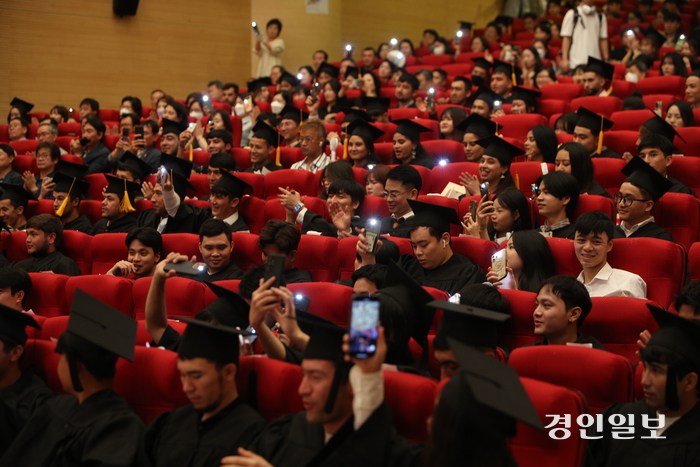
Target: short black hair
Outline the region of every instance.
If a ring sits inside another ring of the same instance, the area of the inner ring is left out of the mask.
[[[13,117],[8,120],[8,124],[12,121],[16,120],[20,122],[21,126],[28,129],[29,121],[22,117]]]
[[[234,89],[234,94],[237,95],[238,95],[239,91],[239,87],[236,83],[230,82],[223,85],[222,90],[224,90],[232,88]]]
[[[90,124],[98,133],[102,133],[102,138],[99,140],[103,139],[106,132],[106,126],[102,120],[96,115],[92,114],[89,114],[83,118],[84,124]]]
[[[80,103],[79,107],[82,107],[83,105],[87,105],[95,112],[99,112],[100,107],[98,101],[92,98],[84,98]]]
[[[592,302],[588,291],[584,285],[572,276],[559,275],[547,279],[542,282],[540,289],[549,288],[552,293],[564,301],[567,310],[577,307],[581,307],[581,314],[577,321],[577,328],[581,327],[585,319],[592,309]]]
[[[214,86],[215,86],[219,89],[223,89],[223,83],[219,80],[211,80],[207,85],[207,87]]]
[[[252,293],[258,289],[260,279],[264,278],[265,272],[265,264],[253,267],[244,274],[239,284],[239,294],[244,298],[249,300],[252,299]]]
[[[277,25],[278,27],[278,34],[281,33],[282,29],[282,24],[280,20],[276,18],[273,18],[267,22],[266,28],[270,28],[268,27],[272,25]]]
[[[659,134],[650,134],[642,139],[638,147],[638,153],[645,149],[650,148],[654,148],[658,149],[666,156],[671,156],[676,153],[676,149],[673,144],[669,141],[667,137]]]
[[[160,254],[162,251],[162,236],[157,230],[151,227],[137,227],[130,230],[125,240],[125,244],[129,249],[131,244],[134,240],[138,240],[144,245],[153,249],[154,254]]]
[[[213,155],[212,155],[209,161],[208,166],[214,168],[222,169],[232,171],[234,171],[236,167],[236,163],[234,158],[230,154],[226,153],[218,153]]]
[[[211,131],[206,135],[206,139],[209,140],[214,138],[218,138],[222,140],[226,145],[233,145],[233,138],[232,133],[227,130],[223,129],[217,129]]]
[[[383,289],[387,273],[387,266],[382,264],[368,264],[359,268],[353,272],[352,277],[353,287],[357,280],[363,278],[375,284],[377,289]]]
[[[200,228],[199,233],[200,243],[202,242],[204,237],[214,237],[223,234],[225,234],[228,241],[231,242],[232,238],[231,231],[229,225],[222,220],[212,218],[203,223]]]
[[[413,166],[406,164],[402,164],[390,169],[386,176],[386,180],[392,180],[401,182],[402,185],[410,189],[415,189],[420,192],[422,185],[422,179],[419,172]]]
[[[666,10],[668,11],[664,11],[663,15],[664,19],[664,22],[676,22],[680,23],[681,22],[681,18],[677,13],[670,11]],[[676,2],[671,2],[674,3]]]
[[[694,366],[687,358],[676,352],[660,345],[651,344],[640,350],[640,359],[645,363],[652,363],[667,364],[669,368],[673,368],[676,377],[679,381],[688,374],[693,372],[698,374],[698,370]]]
[[[157,122],[153,120],[149,119],[147,119],[141,124],[145,127],[147,126],[151,129],[151,133],[155,136],[157,136],[160,128],[159,127]]]
[[[328,195],[334,194],[343,193],[351,197],[352,202],[359,201],[358,210],[364,200],[366,192],[365,188],[353,179],[338,178],[332,182],[328,189]]]
[[[142,104],[141,100],[137,97],[131,96],[127,96],[122,99],[122,104],[127,101],[129,101],[131,105],[133,113],[137,114],[140,117],[142,114]]]
[[[571,218],[576,209],[580,192],[580,188],[576,179],[572,174],[560,171],[558,172],[551,172],[545,175],[539,176],[535,184],[539,187],[542,182],[548,192],[560,200],[568,196],[570,200],[566,207],[566,213],[567,217]]]
[[[436,68],[432,70],[433,73],[437,73],[436,72],[440,75],[443,80],[447,80],[447,73],[444,69],[438,68]]]
[[[576,234],[579,234],[585,237],[592,233],[595,235],[606,234],[608,242],[612,241],[614,236],[615,226],[613,222],[608,215],[600,211],[591,211],[580,215],[576,222],[575,227]]]
[[[684,305],[688,305],[694,309],[694,316],[700,314],[700,279],[686,284],[676,297],[674,305],[677,312]]]
[[[325,50],[319,49],[312,54],[314,55],[318,53],[322,53],[324,57],[324,61],[327,61],[328,59],[328,54]]]
[[[529,12],[524,14],[520,17],[523,19],[527,18],[535,20],[537,20],[538,16],[531,12]],[[609,2],[611,1],[609,0],[608,0]]]
[[[437,39],[439,36],[438,32],[436,30],[432,29],[425,29],[423,32],[423,34],[425,34],[427,33],[432,35]]]
[[[55,246],[58,248],[61,242],[63,230],[63,226],[59,218],[50,214],[40,214],[34,216],[27,221],[26,229],[36,229],[42,231],[47,236],[52,233],[56,233]]]
[[[459,82],[464,82],[466,90],[469,91],[472,89],[473,85],[472,81],[470,79],[463,76],[456,76],[452,81],[452,83]]]
[[[132,121],[132,126],[135,127],[139,125],[140,123],[140,119],[139,115],[129,112],[131,113],[123,114],[120,118],[120,123],[123,118],[128,118]]]
[[[298,249],[299,243],[301,239],[301,233],[298,227],[294,224],[278,219],[269,219],[265,225],[259,235],[258,245],[261,251],[268,245],[276,245],[280,251],[287,255]]]
[[[373,47],[369,46],[363,49],[363,53],[365,51],[372,51],[376,56],[376,51]]]
[[[413,91],[417,90],[419,87],[419,83],[417,77],[412,74],[405,72],[407,73],[404,73],[399,77],[397,81],[400,83],[407,83],[411,85]]]
[[[60,147],[56,144],[52,142],[43,142],[38,144],[36,148],[37,153],[40,149],[47,148],[51,151],[51,158],[54,162],[60,160]]]
[[[25,298],[30,293],[32,286],[32,281],[30,276],[23,269],[6,267],[4,268],[0,268],[0,289],[10,289],[12,295],[14,295],[23,290]]]

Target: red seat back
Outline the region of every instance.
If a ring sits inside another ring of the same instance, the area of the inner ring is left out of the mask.
[[[137,323],[137,329],[136,346],[143,346],[150,345],[153,340],[152,336],[150,334],[146,328],[145,320],[138,320]],[[187,323],[180,321],[168,319],[168,324],[177,332],[181,335],[183,334],[186,327],[187,327]],[[216,282],[219,284],[224,281],[219,281],[221,282]]]
[[[605,158],[594,158],[592,160],[594,168],[595,180],[612,195],[618,192],[626,177],[621,171],[626,164],[626,163],[623,159]]]
[[[5,250],[7,258],[10,262],[20,261],[29,258],[26,243],[26,231],[14,231],[5,237]]]
[[[636,143],[639,137],[638,129],[637,131],[609,131],[604,133],[604,145],[609,149],[621,156],[626,152],[629,152],[633,154],[637,154],[637,147]]]
[[[197,234],[189,233],[171,233],[171,234],[162,234],[163,247],[161,255],[163,259],[172,252],[176,252],[185,255],[190,259],[195,256],[197,261],[202,261],[202,257],[199,248],[199,237]]]
[[[532,128],[539,125],[547,125],[547,119],[545,116],[538,114],[513,114],[497,117],[492,119],[504,128],[499,128],[499,133],[506,137],[517,139],[521,141],[525,140],[528,132]]]
[[[351,301],[353,297],[353,289],[347,286],[338,284],[318,282],[290,284],[287,286],[293,293],[302,295],[310,299],[309,307],[307,311],[315,315],[320,316],[344,327],[349,326],[349,318]]]
[[[85,215],[93,225],[102,219],[102,198],[100,194],[100,199],[90,200],[83,200],[81,201],[78,209],[79,213]]]
[[[304,409],[298,391],[302,379],[300,366],[268,358],[241,357],[240,369],[247,366],[254,370],[257,378],[255,386],[256,392],[257,409],[268,422],[275,420],[284,415],[298,413]],[[241,387],[249,383],[249,379],[237,378],[237,384]],[[250,393],[248,393],[248,401],[252,402]],[[251,360],[245,363],[244,360]]]
[[[57,373],[57,369],[60,355],[55,352],[56,343],[44,340],[28,340],[25,346],[22,366],[25,368],[32,366],[35,374],[43,380],[51,390],[59,394],[67,394],[64,390]]]
[[[48,317],[67,315],[69,312],[69,308],[65,293],[65,286],[69,276],[57,274],[35,273],[28,273],[32,281],[32,286],[31,290],[25,299],[24,308],[32,311],[37,315]]]
[[[580,273],[582,268],[575,254],[573,244],[573,240],[562,238],[551,237],[546,239],[550,248],[555,264],[555,271],[557,275],[567,275],[577,277]]]
[[[319,189],[315,183],[315,178],[313,173],[305,170],[295,170],[287,169],[268,173],[265,177],[265,191],[267,199],[276,199],[280,192],[278,188],[281,187],[294,189],[302,195],[311,196],[317,196]]]
[[[613,86],[613,93],[619,97],[620,99],[624,99],[629,96],[635,91],[636,87],[636,83],[629,82],[623,79],[615,79],[612,84]]]
[[[41,199],[39,200],[30,200],[28,203],[27,208],[25,212],[25,217],[28,219],[36,215],[43,214],[54,214],[53,204],[53,200],[45,199]]]
[[[92,200],[98,200],[101,202],[103,198],[103,190],[108,184],[108,183],[103,173],[97,173],[93,174],[85,175],[84,180],[91,184],[86,195],[88,198],[92,198]]]
[[[295,266],[301,270],[309,272],[315,282],[333,282],[337,280],[339,263],[338,260],[338,240],[335,238],[312,235],[302,235],[295,263]]]
[[[265,203],[264,199],[251,196],[245,196],[240,200],[239,209],[240,215],[241,215],[249,228],[251,233],[259,234],[266,222],[265,213]]]
[[[532,196],[532,190],[531,185],[535,183],[538,178],[543,174],[541,162],[536,162],[528,161],[526,162],[518,162],[512,163],[510,167],[511,175],[517,188],[521,190],[529,200]],[[555,168],[554,164],[547,164],[548,172],[554,172]]]
[[[677,193],[667,193],[655,204],[653,212],[655,222],[662,227],[680,244],[688,251],[692,244],[697,241],[700,233],[700,204],[697,198],[687,194]]]
[[[304,156],[302,153],[301,148],[297,147],[280,147],[280,162],[282,166],[287,169],[290,169],[293,164],[300,161],[304,160]]]
[[[549,119],[553,115],[566,113],[570,111],[570,106],[568,101],[561,100],[557,99],[544,99],[539,101],[538,105],[540,113]]]
[[[82,129],[80,123],[76,122],[77,123],[59,123],[58,126],[59,136],[71,136],[82,137]]]
[[[428,438],[427,427],[427,419],[432,415],[437,384],[431,379],[422,376],[396,371],[385,371],[383,374],[385,399],[392,414],[392,421],[400,435],[412,442],[421,443],[426,442]]]
[[[43,340],[49,340],[56,341],[67,328],[69,317],[66,313],[66,315],[50,317],[46,319],[42,325],[39,338]]]
[[[412,119],[421,118],[424,116],[423,112],[415,108],[390,108],[388,111],[389,118],[393,121],[401,119]],[[392,93],[396,93],[395,92],[392,88]]]
[[[680,99],[680,97],[672,94],[661,94],[651,94],[643,95],[642,99],[645,105],[649,108],[655,108],[656,102],[661,101],[663,109],[667,109],[671,102],[675,101]]]
[[[688,157],[672,156],[672,165],[668,167],[668,175],[679,180],[695,192],[696,196],[700,196],[700,159],[695,157]]]
[[[620,111],[622,106],[622,100],[616,97],[586,96],[576,98],[571,101],[571,111],[576,112],[579,107],[583,107],[600,115],[604,115],[607,119],[615,112]]]
[[[281,205],[279,197],[274,199],[269,199],[265,202],[264,213],[266,221],[271,219],[286,220],[286,213],[285,208]],[[303,200],[305,207],[310,211],[321,216],[327,220],[330,221],[327,205],[325,201],[315,197],[307,196]]]
[[[593,211],[599,211],[608,215],[611,219],[615,219],[616,215],[616,209],[612,200],[603,196],[583,194],[579,196],[579,199],[571,220],[572,223],[575,223],[579,216],[585,213]]]
[[[686,78],[679,76],[660,76],[656,77],[650,77],[641,79],[637,83],[637,88],[643,95],[652,94],[670,94],[676,96],[677,99],[682,99],[685,93]]]
[[[206,286],[202,283],[189,279],[181,277],[171,277],[166,282],[166,304],[167,312],[169,317],[181,316],[194,317],[196,313],[205,307],[204,300],[204,290]],[[133,306],[133,315],[136,320],[141,320],[145,319],[145,307],[146,299],[152,278],[151,277],[137,279],[133,284],[132,290]]]
[[[553,84],[542,86],[541,90],[542,94],[541,99],[544,100],[552,99],[567,102],[571,102],[573,99],[583,95],[585,91],[583,86],[579,84],[569,83],[561,83],[557,84]]]
[[[511,318],[505,322],[501,329],[498,339],[500,347],[511,350],[534,342],[541,339],[534,335],[534,330],[533,315],[535,308],[536,293],[515,290],[499,289],[502,295],[507,298],[510,304],[511,312]]]
[[[699,280],[700,278],[700,243],[695,242],[691,247],[688,252],[688,257],[690,273],[690,277],[692,281]]]
[[[643,123],[653,117],[653,113],[647,109],[640,110],[629,110],[614,112],[609,119],[615,123],[613,127],[615,131],[633,131],[637,132]]]
[[[678,138],[674,139],[674,143],[681,152],[687,156],[700,157],[700,132],[697,131],[697,127],[686,127],[676,129],[685,141],[685,143]]]
[[[491,257],[499,249],[497,244],[491,241],[478,238],[468,237],[452,237],[452,248],[454,252],[467,257],[474,263],[483,269],[484,274],[491,265]]]
[[[458,162],[443,166],[439,165],[435,166],[431,171],[428,189],[428,193],[441,193],[448,183],[451,182],[459,184],[459,177],[462,172],[467,172],[478,177],[478,163],[474,162]]]
[[[107,275],[86,275],[84,276],[77,276],[69,278],[66,284],[65,294],[68,304],[72,303],[74,294],[76,289],[80,289],[121,312],[129,317],[133,317],[134,313],[133,302],[130,298],[132,297],[132,287],[135,282],[127,278]]]
[[[388,217],[390,213],[387,206],[385,198],[377,196],[366,196],[359,209],[358,213],[363,219]]]
[[[236,177],[249,184],[253,189],[253,196],[257,197],[264,200],[265,198],[265,176],[261,174],[241,172],[237,172],[235,175]]]
[[[234,244],[234,249],[232,255],[232,259],[238,267],[245,271],[246,271],[253,267],[262,263],[261,253],[258,247],[258,235],[252,233],[234,232],[232,235],[232,240]]]
[[[439,162],[444,160],[446,163],[453,162],[461,162],[465,160],[464,149],[464,144],[460,142],[449,140],[436,140],[432,141],[426,141],[423,145],[431,159]]]
[[[93,237],[84,233],[72,230],[63,230],[61,243],[59,249],[62,253],[72,259],[79,267],[83,275],[91,274],[92,268],[91,242]]]
[[[14,157],[12,164],[13,170],[21,174],[22,174],[26,171],[31,171],[35,176],[39,176],[39,171],[36,163],[36,159],[34,156],[30,156],[21,154]]]
[[[25,140],[15,141],[11,141],[9,144],[15,151],[17,155],[25,154],[36,151],[36,148],[39,142],[34,139],[27,139]]]

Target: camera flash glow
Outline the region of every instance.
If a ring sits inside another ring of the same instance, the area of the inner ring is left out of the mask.
[[[349,44],[348,43],[345,47],[346,52],[347,51],[351,51],[352,50],[352,46]]]
[[[390,41],[390,43],[393,47],[394,46],[398,44],[398,40],[396,38],[392,38]]]
[[[296,294],[295,297],[296,300],[302,300],[303,298],[304,297],[300,294]]]
[[[301,73],[298,73],[297,75],[297,79],[301,80],[303,77]]]
[[[256,27],[257,25],[257,23],[255,22],[250,23],[252,24],[252,27]]]
[[[443,159],[439,161],[439,165],[442,166],[444,166],[448,164],[447,160]]]
[[[460,29],[459,31],[457,31],[456,35],[459,39],[460,38],[463,36],[463,33]]]
[[[204,265],[199,265],[198,264],[197,269],[200,271],[204,270]]]
[[[376,226],[377,224],[377,220],[375,219],[371,219],[370,218],[369,223],[372,226]]]
[[[205,102],[209,101],[209,96],[207,95],[203,95],[202,98],[203,101]]]

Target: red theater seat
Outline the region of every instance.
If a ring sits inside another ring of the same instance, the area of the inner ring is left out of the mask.
[[[437,385],[435,381],[422,376],[401,372],[383,371],[385,399],[392,414],[392,421],[400,435],[412,442],[423,443],[428,440],[427,425],[427,419],[432,415]]]
[[[304,157],[301,151],[301,148],[295,147],[281,147],[280,150],[280,162],[282,166],[287,169],[290,169],[293,164],[297,162],[302,161]]]
[[[72,259],[79,267],[83,275],[91,274],[92,268],[91,242],[93,237],[87,234],[81,232],[70,230],[64,230],[63,237],[59,249],[62,253]]]
[[[644,122],[645,122],[655,115],[648,109],[641,110],[629,110],[614,112],[609,119],[614,122],[614,131],[633,131],[637,132]]]
[[[7,258],[10,262],[20,261],[29,258],[26,243],[26,231],[12,231],[14,232],[9,232],[5,239],[4,245]]]
[[[250,151],[245,148],[232,148],[231,153],[236,163],[241,169],[241,170],[245,170],[252,166],[252,162],[250,160]]]
[[[238,232],[234,232],[232,235],[232,240],[234,244],[234,249],[231,257],[235,264],[244,271],[246,271],[253,267],[262,263],[261,253],[258,247],[258,235],[250,233]]]
[[[102,198],[101,194],[99,200],[95,199],[81,201],[78,209],[79,213],[85,215],[93,225],[102,219]]]
[[[584,107],[591,111],[609,118],[613,113],[621,110],[622,103],[621,99],[614,97],[587,96],[576,98],[571,101],[571,111],[576,112],[579,107]]]
[[[390,108],[388,111],[389,118],[393,121],[401,119],[414,119],[423,117],[424,113],[416,108]],[[394,92],[392,89],[392,93]]]
[[[694,191],[697,197],[700,196],[700,158],[692,157],[687,157],[673,156],[672,161],[672,165],[668,167],[668,175],[673,178],[676,178]]]
[[[265,203],[264,199],[246,195],[240,200],[239,209],[240,214],[243,218],[249,228],[251,233],[258,235],[266,223],[265,212]]]
[[[12,164],[13,170],[21,174],[28,170],[32,172],[36,176],[40,175],[36,164],[36,159],[34,156],[22,155],[18,155],[14,157]]]
[[[265,201],[264,214],[266,221],[271,219],[286,220],[286,213],[285,208],[281,205],[279,197],[275,199],[269,199]],[[312,212],[321,216],[327,220],[330,221],[327,205],[325,201],[313,196],[305,196],[302,201],[306,208]]]
[[[315,183],[315,178],[313,173],[305,170],[297,170],[288,169],[271,172],[265,175],[265,191],[267,199],[276,199],[280,192],[278,187],[288,187],[297,191],[302,195],[311,196],[316,196],[319,190]]]
[[[43,214],[54,214],[53,204],[53,200],[45,199],[41,199],[39,200],[30,200],[28,203],[27,208],[25,212],[25,217],[28,219],[36,215]]]
[[[623,159],[605,158],[593,158],[592,160],[594,168],[595,180],[612,195],[618,192],[626,177],[621,171],[626,164],[626,163]]]
[[[674,143],[681,152],[687,156],[700,157],[700,133],[696,127],[687,127],[685,128],[678,128],[677,131],[684,139],[685,143],[676,137]]]
[[[353,289],[347,286],[333,283],[315,282],[305,283],[289,284],[288,287],[293,293],[302,295],[310,299],[309,307],[307,311],[315,315],[320,316],[341,326],[345,327],[349,326],[349,318],[351,301],[353,297]]]
[[[531,292],[514,290],[499,289],[502,295],[508,299],[511,309],[511,318],[504,323],[498,339],[500,347],[508,350],[512,350],[537,341],[541,339],[534,335],[533,313],[535,309],[536,294]]]
[[[181,277],[171,277],[166,282],[166,303],[167,313],[169,317],[183,316],[188,317],[194,317],[196,313],[205,307],[204,300],[204,290],[206,286],[202,283],[189,279]],[[152,277],[137,279],[133,285],[132,292],[134,315],[135,320],[145,320],[145,304]]]
[[[673,238],[687,250],[689,250],[692,244],[697,241],[700,233],[700,204],[697,198],[687,194],[675,193],[666,193],[656,204],[653,211],[655,222],[665,229]]]
[[[690,277],[692,281],[700,280],[700,243],[696,242],[691,247],[688,252],[688,257],[690,272]]]
[[[66,315],[52,317],[46,318],[42,325],[42,329],[37,337],[37,338],[48,341],[50,340],[55,342],[62,334],[67,329],[69,317],[67,313]]]
[[[36,139],[27,139],[25,140],[16,141],[12,141],[8,144],[15,150],[16,154],[21,155],[31,153],[36,151],[36,148],[39,143]]]
[[[510,167],[511,175],[516,185],[525,195],[529,199],[533,196],[531,185],[535,183],[538,178],[543,175],[542,164],[541,162],[536,162],[528,161],[526,162],[518,162],[512,163]],[[548,172],[554,172],[555,168],[554,164],[547,164],[547,168]]]
[[[255,390],[255,397],[248,390],[248,402],[252,404],[268,422],[275,420],[284,415],[298,413],[304,409],[298,391],[302,379],[300,366],[268,358],[241,357],[240,367],[248,366],[254,371],[257,378],[255,384],[251,385],[248,377],[245,382],[237,377],[237,384]],[[245,363],[244,360],[251,360]]]
[[[427,55],[421,58],[421,63],[425,65],[432,65],[441,67],[442,66],[454,63],[454,59],[451,55],[447,54],[440,55]]]
[[[210,194],[210,191],[208,179],[208,174],[194,174],[190,176],[189,181],[194,187],[197,193],[197,197],[201,199],[202,198]]]
[[[150,346],[153,340],[152,336],[148,332],[146,328],[145,320],[138,320],[137,323],[137,331],[136,346],[146,346],[147,344]],[[181,335],[183,334],[187,325],[184,321],[180,321],[176,320],[168,319],[168,324],[176,331]],[[207,288],[208,292],[211,290]],[[220,284],[221,281],[216,284]]]
[[[459,184],[459,177],[462,172],[467,172],[478,177],[479,172],[478,167],[478,163],[474,162],[458,162],[443,166],[435,166],[431,171],[428,189],[428,193],[441,193],[448,183],[451,182]]]
[[[615,219],[616,215],[616,209],[612,200],[602,196],[583,194],[585,195],[580,195],[578,203],[571,220],[572,223],[575,223],[579,216],[585,213],[593,211],[599,211],[608,215],[611,219]]]
[[[378,196],[366,196],[359,209],[359,214],[363,219],[374,218],[381,218],[390,216],[390,212],[388,209],[385,198]]]
[[[629,82],[623,79],[615,79],[613,82],[613,93],[619,97],[620,99],[624,99],[630,95],[634,92],[636,87],[635,83]]]
[[[659,76],[655,77],[643,78],[637,82],[637,88],[643,95],[652,94],[669,94],[674,95],[680,100],[685,94],[686,78],[679,76]]]
[[[176,252],[185,255],[190,259],[194,256],[196,257],[196,261],[202,261],[202,257],[199,248],[199,237],[197,234],[187,233],[162,234],[163,246],[161,258],[164,258],[172,252]]]
[[[663,109],[667,109],[671,102],[681,99],[677,96],[672,94],[664,94],[660,93],[658,94],[651,94],[643,95],[642,99],[645,105],[649,108],[655,108],[656,102],[661,101]]]
[[[478,238],[468,237],[452,237],[452,248],[454,252],[468,257],[471,261],[482,268],[485,274],[491,263],[491,256],[499,249],[497,244],[491,241]]]
[[[235,175],[236,177],[249,184],[253,189],[253,195],[256,197],[265,200],[265,176],[261,174],[241,172],[236,172]]]
[[[82,131],[81,124],[76,122],[77,123],[59,123],[58,126],[59,136],[73,136],[78,137],[82,136]]]
[[[513,114],[497,117],[492,119],[504,128],[499,129],[499,133],[506,137],[517,139],[521,141],[525,140],[526,137],[529,130],[535,126],[547,124],[547,119],[545,116],[538,114]]]
[[[333,282],[337,280],[338,272],[338,240],[335,238],[312,235],[302,235],[297,254],[295,265],[298,269],[309,272],[315,282]]]
[[[426,141],[423,145],[431,159],[440,162],[440,161],[453,162],[461,162],[465,160],[464,149],[464,144],[456,141],[446,140],[435,140],[433,141]]]
[[[549,119],[553,115],[566,113],[570,111],[570,106],[568,102],[563,100],[555,99],[544,99],[539,101],[538,105],[540,113]]]
[[[129,317],[133,317],[133,302],[130,298],[132,295],[133,280],[127,278],[107,275],[86,275],[69,278],[66,283],[65,294],[67,302],[71,305],[76,288],[80,289],[116,309]]]
[[[633,367],[628,359],[602,350],[560,345],[549,345],[517,348],[510,355],[508,364],[514,367],[520,377],[527,377],[571,388],[581,392],[586,398],[591,414],[597,414],[612,403],[625,403],[633,400]]]
[[[583,86],[579,84],[567,83],[561,83],[542,86],[541,90],[542,94],[541,99],[543,100],[554,99],[566,102],[570,102],[575,98],[583,95],[585,91]]]
[[[108,184],[108,183],[103,173],[97,173],[93,174],[85,175],[84,180],[89,183],[90,183],[90,187],[86,195],[89,198],[93,200],[98,200],[101,202],[103,198],[103,190]]]
[[[26,343],[24,352],[22,365],[25,369],[32,365],[34,373],[43,380],[52,391],[63,395],[67,394],[64,390],[57,373],[57,369],[60,356],[55,350],[56,343],[44,340],[31,340]]]
[[[32,286],[31,290],[25,299],[24,308],[32,311],[37,315],[48,317],[60,316],[69,314],[69,306],[65,294],[65,286],[69,276],[57,274],[35,273],[28,273],[32,281]]]
[[[609,131],[604,133],[604,146],[621,156],[623,156],[625,152],[629,152],[633,154],[637,154],[637,147],[636,143],[639,137],[638,129],[637,131]]]
[[[551,237],[546,239],[553,256],[555,264],[555,271],[557,275],[567,275],[577,277],[580,273],[582,268],[575,254],[573,244],[573,240],[561,238]]]

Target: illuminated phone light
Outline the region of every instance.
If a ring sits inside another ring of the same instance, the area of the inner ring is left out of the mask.
[[[404,58],[404,57],[403,53],[399,52],[398,54],[397,52],[396,58],[400,60]]]
[[[345,50],[349,52],[352,51],[352,46],[349,44],[348,43],[345,47]]]
[[[368,170],[370,170],[374,168],[374,165],[373,164],[369,164],[367,167]]]
[[[252,27],[256,27],[257,25],[257,23],[255,22],[250,23],[252,24]]]
[[[443,159],[439,161],[439,165],[442,166],[443,166],[447,165],[448,161],[444,159]]]
[[[296,294],[295,297],[296,300],[301,300],[303,299],[303,295],[299,294]]]
[[[75,110],[73,108],[69,108],[69,112],[73,112]]]
[[[462,38],[463,37],[463,33],[460,29],[459,31],[457,31],[456,35],[458,38]]]
[[[197,268],[199,271],[203,271],[205,267],[204,265],[198,265]]]
[[[432,95],[435,94],[435,90],[434,88],[430,88],[428,91],[428,93]]]
[[[371,219],[370,218],[369,223],[372,226],[376,226],[377,224],[377,220],[375,219]]]
[[[392,46],[396,46],[398,44],[398,40],[396,38],[392,38],[390,41],[390,43]]]
[[[207,95],[203,95],[202,98],[203,101],[205,102],[209,101],[209,96]]]
[[[300,81],[303,77],[304,76],[300,73],[299,74],[298,72],[297,77]]]

